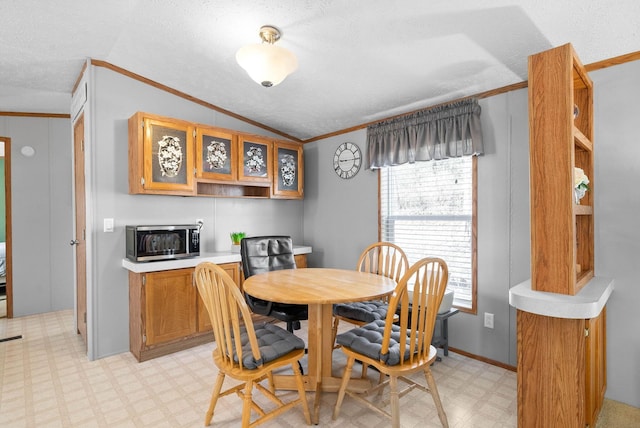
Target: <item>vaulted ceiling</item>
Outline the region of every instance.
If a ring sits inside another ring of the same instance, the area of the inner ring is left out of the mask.
[[[439,0],[103,0],[3,0],[0,4],[0,111],[52,113],[69,113],[72,88],[87,58],[102,60],[301,140],[306,140],[381,119],[527,80],[527,56],[570,41],[585,65],[640,50],[640,3],[636,0],[605,1],[589,0]],[[277,87],[265,88],[253,82],[235,61],[235,52],[244,45],[259,42],[258,29],[265,24],[275,25],[284,33],[278,44],[296,53],[300,68]]]

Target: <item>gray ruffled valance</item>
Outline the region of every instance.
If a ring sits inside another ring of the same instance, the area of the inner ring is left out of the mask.
[[[418,161],[434,160],[471,155],[478,155],[483,154],[483,146],[480,119],[481,108],[476,99],[469,99],[399,117],[372,125],[367,128],[367,142],[366,169],[374,169]]]

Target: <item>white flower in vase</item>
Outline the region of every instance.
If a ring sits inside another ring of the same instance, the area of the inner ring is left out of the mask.
[[[585,194],[588,189],[589,180],[582,169],[574,166],[574,193],[575,203],[578,204],[580,200]]]

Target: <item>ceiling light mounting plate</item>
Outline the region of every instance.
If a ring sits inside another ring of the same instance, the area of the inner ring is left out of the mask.
[[[265,25],[260,28],[259,34],[262,41],[266,43],[273,44],[280,39],[281,35],[280,31],[277,27],[269,25]]]

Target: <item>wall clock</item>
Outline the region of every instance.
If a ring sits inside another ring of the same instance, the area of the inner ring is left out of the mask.
[[[362,155],[359,146],[350,142],[344,142],[338,146],[335,152],[333,160],[333,166],[335,171],[338,176],[344,179],[348,179],[354,177],[359,171],[362,161]]]

